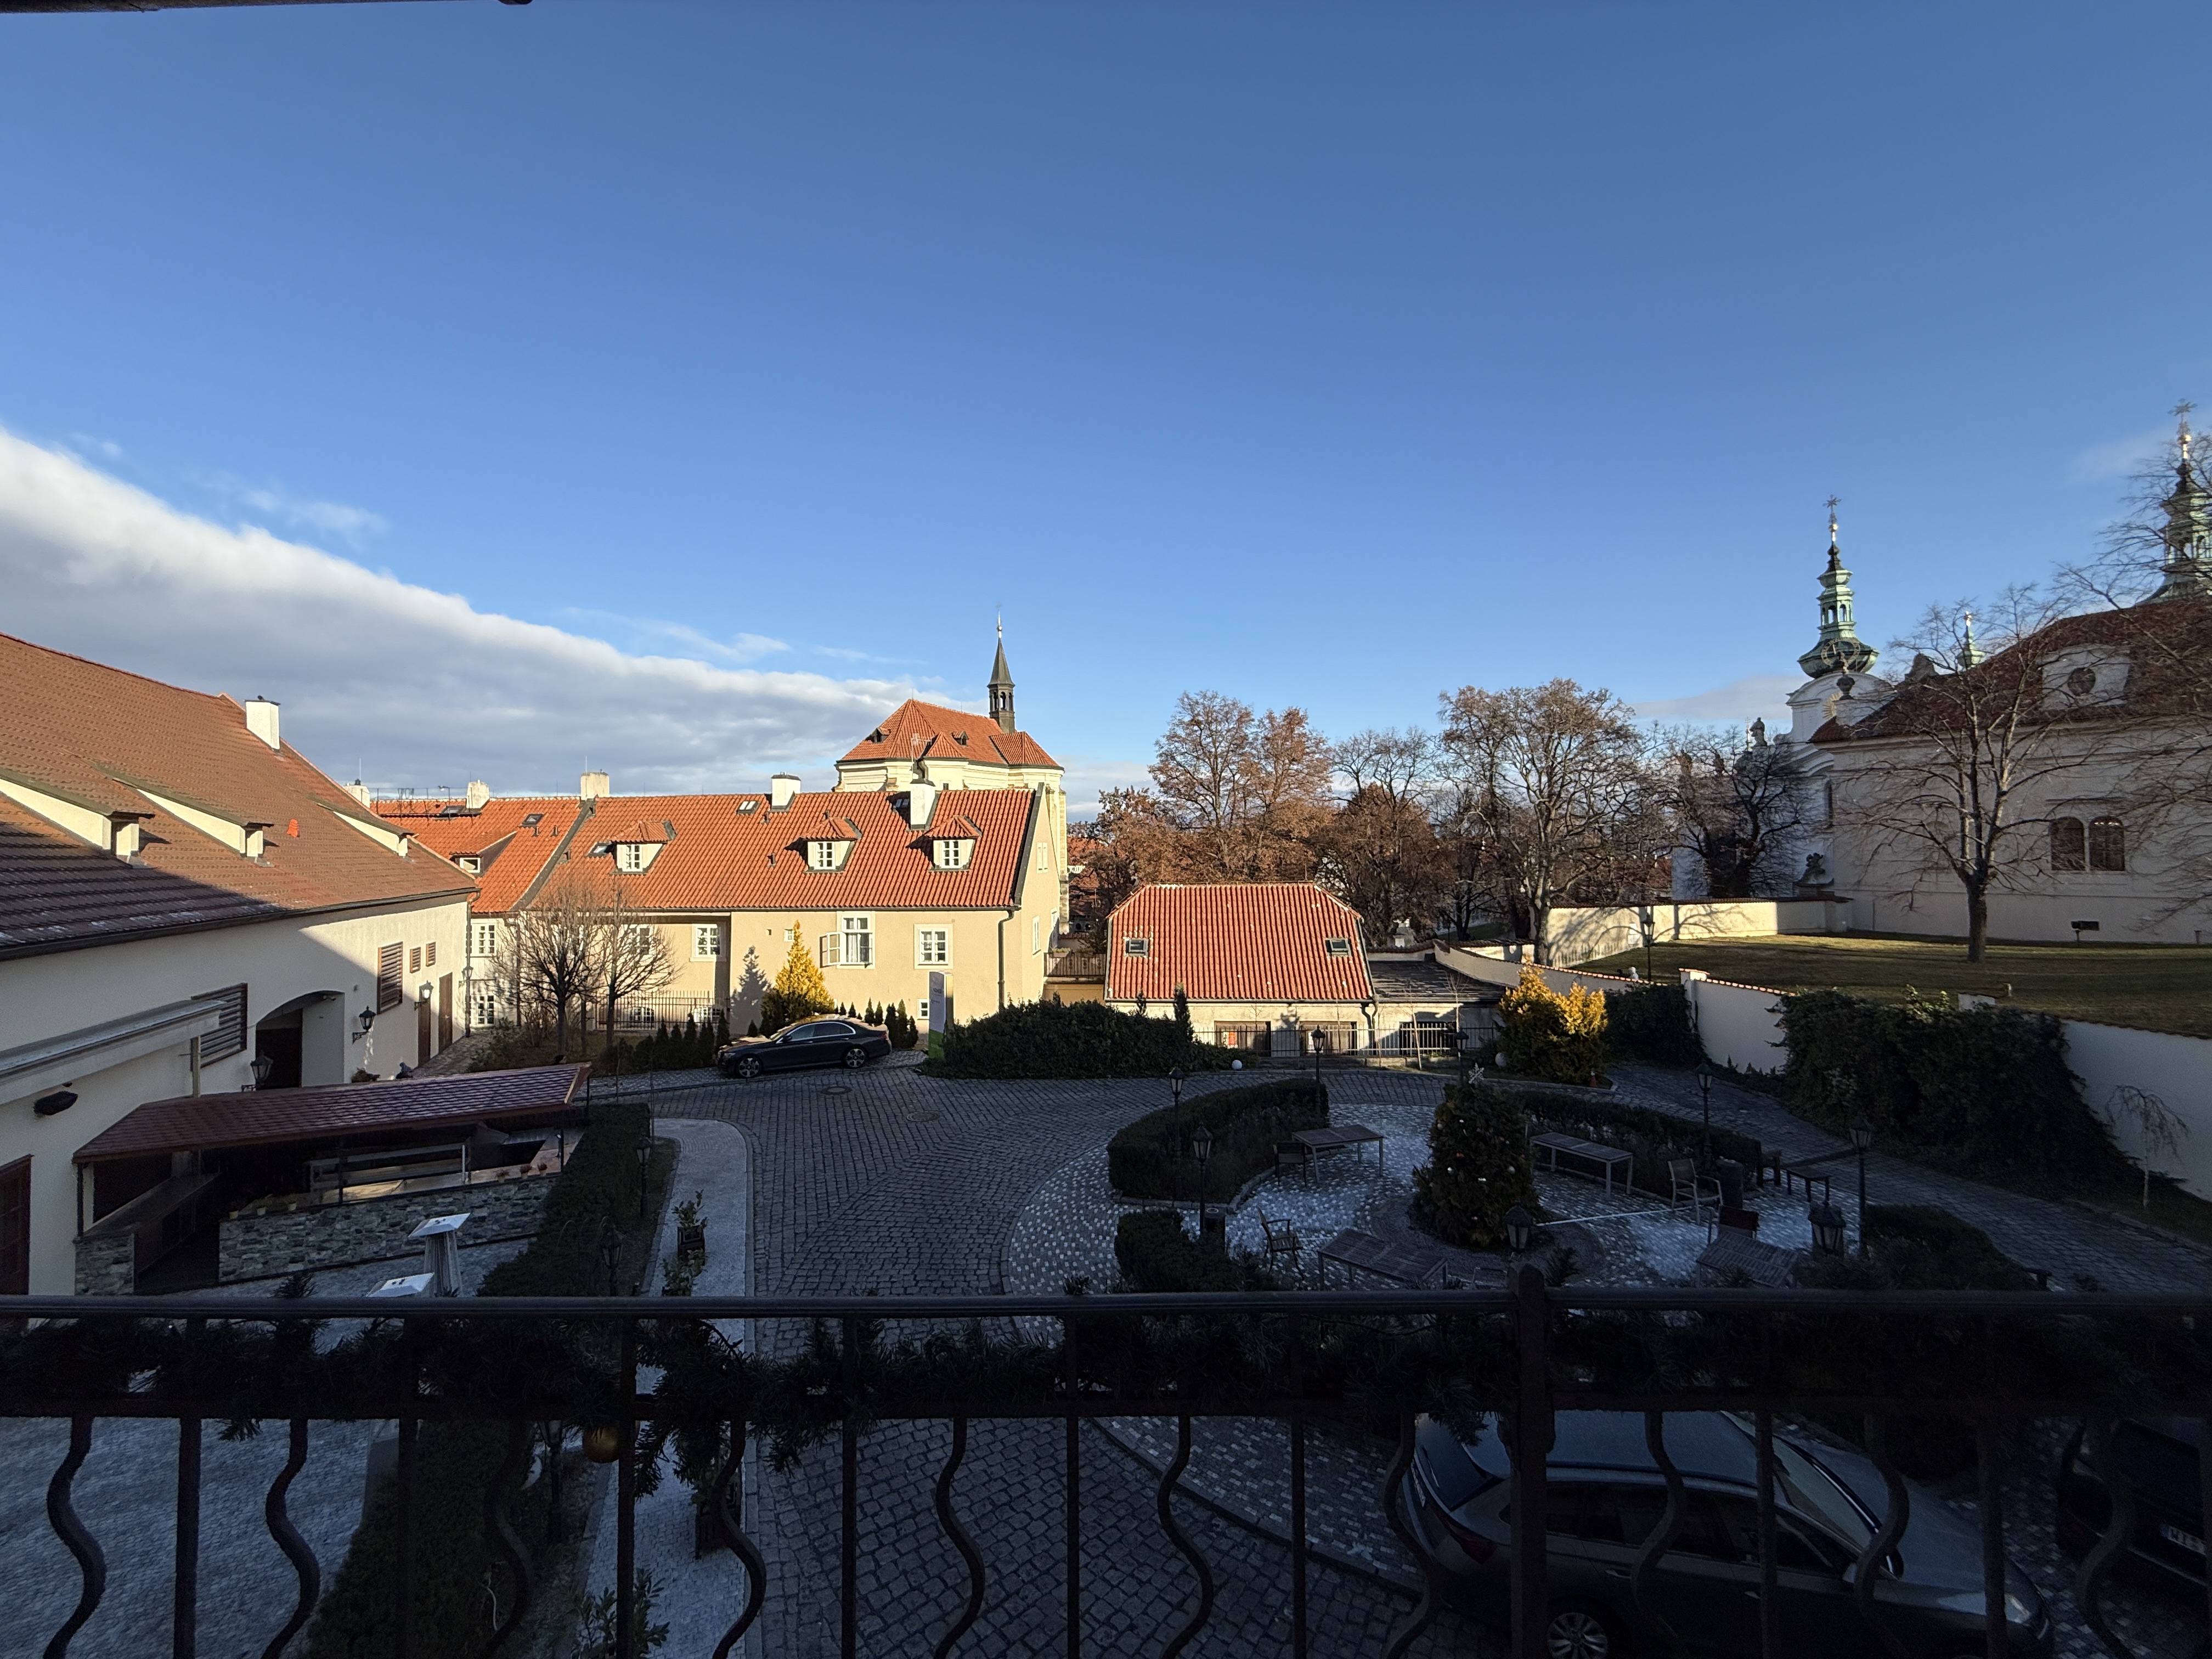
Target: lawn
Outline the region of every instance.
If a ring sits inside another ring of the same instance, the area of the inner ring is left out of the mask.
[[[1968,963],[1962,942],[1879,935],[1771,937],[1653,946],[1649,970],[1641,949],[1580,965],[1597,971],[1624,975],[1630,967],[1668,981],[1681,968],[1701,969],[1715,977],[1790,992],[1831,988],[1878,1000],[1901,1000],[1908,990],[1973,993],[2063,1017],[2212,1037],[2212,947],[1992,944],[1983,963]]]

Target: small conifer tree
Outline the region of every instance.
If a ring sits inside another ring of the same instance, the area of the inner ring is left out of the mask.
[[[1606,1047],[1606,1010],[1604,995],[1577,983],[1563,994],[1552,989],[1538,968],[1525,966],[1519,983],[1505,993],[1499,1004],[1500,1045],[1513,1074],[1574,1085],[1589,1085],[1601,1071]]]
[[[1538,1200],[1530,1167],[1527,1117],[1506,1091],[1485,1083],[1449,1088],[1436,1114],[1431,1133],[1431,1160],[1414,1173],[1414,1216],[1420,1224],[1443,1241],[1467,1248],[1490,1249],[1506,1242],[1505,1215],[1518,1203],[1534,1211]]]
[[[825,981],[807,948],[800,922],[795,918],[791,930],[792,944],[785,963],[763,1000],[762,1025],[771,1032],[796,1021],[829,1011],[834,1006]]]
[[[1194,1030],[1187,994],[1179,985],[1173,994],[1173,1019],[1181,1037],[1186,1043],[1193,1040]]]

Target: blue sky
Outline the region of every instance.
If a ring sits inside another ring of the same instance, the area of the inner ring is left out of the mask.
[[[1863,632],[1883,641],[1929,602],[1985,592],[2086,551],[2172,401],[2208,390],[2196,156],[2211,21],[2202,7],[696,3],[467,3],[0,19],[0,425],[27,454],[0,468],[0,559],[19,549],[0,629],[301,711],[288,732],[333,770],[422,787],[483,775],[502,790],[565,785],[586,759],[628,783],[751,787],[771,762],[820,766],[903,690],[976,699],[1002,604],[1024,721],[1091,787],[1139,768],[1177,692],[1202,686],[1308,708],[1328,732],[1431,718],[1439,690],[1570,676],[1652,703],[1786,672],[1811,637],[1826,495],[1838,493]],[[232,574],[193,599],[198,560],[253,562],[252,541],[193,540],[192,520],[314,547],[391,580],[318,611],[311,581],[279,605]],[[424,626],[419,588],[526,624],[495,651]],[[125,558],[105,530],[135,490],[173,511],[131,520],[181,550]],[[82,534],[124,560],[34,580]],[[361,659],[301,647],[327,615]]]

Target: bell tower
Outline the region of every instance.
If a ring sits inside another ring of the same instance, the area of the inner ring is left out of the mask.
[[[1008,668],[1003,645],[1003,618],[998,623],[997,651],[988,687],[988,708],[990,715],[1003,732],[1012,733],[1017,730],[1014,701],[1014,684]]]

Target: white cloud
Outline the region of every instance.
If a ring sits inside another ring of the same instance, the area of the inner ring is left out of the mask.
[[[386,520],[371,510],[343,504],[296,496],[276,485],[254,485],[226,471],[192,474],[195,483],[257,513],[265,514],[281,522],[313,532],[340,537],[354,545],[389,528]]]
[[[2132,476],[2159,459],[2175,435],[2172,427],[2160,426],[2130,436],[2084,447],[2069,459],[2067,469],[2068,481],[2074,483],[2094,483]]]
[[[1770,674],[1749,676],[1717,689],[1686,696],[1644,702],[1634,705],[1638,718],[1665,721],[1745,722],[1754,717],[1765,717],[1771,724],[1787,718],[1786,696],[1802,682],[1802,677]]]
[[[83,449],[95,451],[112,460],[121,459],[124,453],[122,447],[115,442],[90,434],[73,432],[70,436],[72,441]]]
[[[671,640],[721,660],[741,663],[792,649],[787,642],[765,635],[740,632],[726,641],[716,639],[685,623],[570,606],[559,613],[582,621],[612,625],[636,635]]]
[[[1143,762],[1124,761],[1079,755],[1071,758],[1060,757],[1066,769],[1065,783],[1071,820],[1087,819],[1096,815],[1101,796],[1106,789],[1134,786],[1149,787],[1151,780],[1147,767]]]
[[[638,654],[571,631],[502,616],[252,526],[233,529],[192,516],[59,450],[0,434],[0,629],[178,684],[281,701],[285,737],[334,775],[423,787],[483,777],[498,792],[573,790],[584,763],[605,766],[623,791],[757,788],[770,768],[833,759],[913,690],[908,683],[725,666],[682,656]],[[719,646],[723,656],[778,643],[742,635]]]

